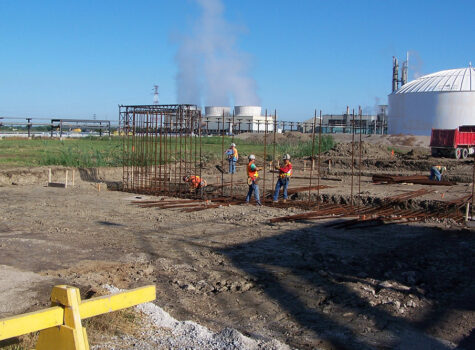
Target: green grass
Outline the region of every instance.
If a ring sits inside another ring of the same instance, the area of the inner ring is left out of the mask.
[[[123,142],[120,137],[104,138],[92,137],[93,138],[67,139],[62,140],[54,139],[10,139],[6,138],[0,140],[0,166],[49,166],[54,165],[76,167],[113,167],[122,166],[123,152]],[[279,142],[276,146],[276,158],[280,158],[283,154],[288,153],[294,158],[312,156],[312,142],[294,142]],[[204,162],[217,162],[222,160],[223,137],[202,137],[202,158]],[[255,154],[260,161],[264,158],[264,146],[262,142],[250,141],[235,139],[241,159],[251,154]],[[323,136],[322,141],[322,152],[332,148],[334,143],[332,136]],[[273,153],[273,143],[268,143],[267,148],[267,159],[271,161]],[[232,140],[232,137],[224,137],[224,149],[227,149]],[[174,152],[176,139],[172,138],[168,145]],[[318,139],[315,143],[315,154],[318,154]],[[149,163],[150,161],[142,161],[143,164]],[[184,143],[182,143],[182,151],[184,148]],[[170,161],[175,160],[170,157]]]
[[[40,166],[57,165],[79,167],[120,166],[122,157],[122,141],[118,138],[95,138],[93,139],[66,139],[62,141],[55,139],[6,139],[0,140],[0,165],[31,166]]]

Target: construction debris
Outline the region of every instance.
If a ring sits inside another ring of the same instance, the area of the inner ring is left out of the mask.
[[[401,183],[408,183],[424,185],[452,186],[457,184],[455,182],[447,181],[442,181],[430,180],[428,176],[419,175],[413,176],[404,176],[386,175],[382,175],[376,174],[378,175],[373,175],[372,180],[375,183],[386,183],[390,184]]]
[[[319,220],[333,218],[349,218],[353,220],[330,224],[330,226],[344,228],[363,223],[373,225],[378,225],[393,222],[422,221],[432,218],[439,219],[452,219],[456,222],[461,223],[464,219],[463,209],[471,199],[471,194],[452,201],[444,202],[439,202],[435,209],[418,210],[410,209],[395,209],[393,203],[399,202],[425,194],[430,193],[430,191],[422,190],[418,190],[411,193],[389,197],[384,200],[382,205],[375,207],[361,207],[349,205],[323,205],[317,210],[301,214],[280,217],[271,219],[270,222],[274,223],[286,221],[315,220]]]

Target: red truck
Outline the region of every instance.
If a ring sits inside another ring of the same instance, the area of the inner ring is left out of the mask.
[[[453,157],[457,159],[465,159],[470,155],[475,154],[475,125],[465,125],[455,129],[432,129],[430,145],[432,154],[434,157],[443,156]]]

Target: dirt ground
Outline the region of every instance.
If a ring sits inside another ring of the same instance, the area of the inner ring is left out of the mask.
[[[455,225],[445,221],[416,224],[395,224],[363,229],[338,229],[327,226],[328,220],[270,224],[269,218],[298,213],[301,209],[246,206],[227,206],[188,214],[177,209],[140,208],[130,202],[160,198],[105,190],[121,179],[121,169],[83,169],[77,173],[75,186],[67,189],[44,187],[48,169],[3,169],[0,174],[0,317],[41,308],[49,304],[48,299],[53,284],[66,283],[78,286],[84,294],[107,284],[122,289],[153,283],[158,287],[156,304],[179,320],[192,320],[215,331],[230,327],[256,339],[276,339],[298,349],[471,349],[475,347],[474,251],[475,247],[474,229]],[[361,198],[379,198],[423,188],[415,185],[372,185],[369,175],[373,172],[427,173],[427,165],[437,161],[423,155],[411,159],[387,156],[366,158],[361,184]],[[332,201],[347,201],[350,191],[348,156],[340,153],[326,156],[333,159],[332,169],[322,163],[322,172],[334,180],[321,180],[331,188],[321,190],[321,195]],[[422,205],[428,201],[456,199],[471,192],[471,183],[463,182],[453,187],[433,186],[432,193],[413,201],[412,205]],[[449,166],[449,175],[470,178],[472,161],[461,162],[442,160]],[[303,173],[303,159],[295,162],[297,175],[310,175],[309,169]],[[60,180],[65,169],[55,168],[52,175]],[[309,181],[296,179],[291,186],[305,186]],[[271,187],[271,174],[267,174],[267,189]],[[244,177],[244,169],[240,168],[237,178]],[[209,179],[216,175],[209,170]],[[100,192],[97,183],[103,183]]]

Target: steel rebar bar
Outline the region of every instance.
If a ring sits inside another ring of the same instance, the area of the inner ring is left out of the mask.
[[[313,171],[314,165],[313,167],[314,162],[315,142],[315,137],[316,117],[316,110],[315,108],[314,115],[312,129],[312,147],[311,162],[311,166],[309,182],[308,199],[308,203],[310,203],[311,199],[311,193],[312,183]]]

